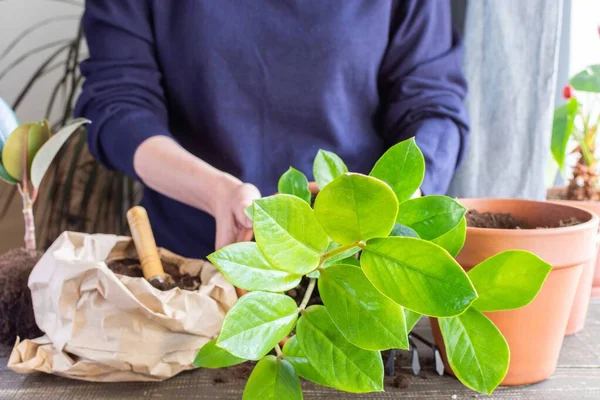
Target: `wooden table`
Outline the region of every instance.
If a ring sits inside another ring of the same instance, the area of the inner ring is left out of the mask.
[[[236,366],[225,370],[197,370],[181,374],[167,381],[158,383],[86,383],[43,374],[19,375],[5,368],[7,358],[0,358],[0,399],[19,399],[59,400],[82,399],[86,400],[107,399],[130,400],[175,399],[240,399],[245,382]],[[553,377],[542,383],[518,388],[499,388],[491,398],[498,399],[522,399],[567,400],[600,399],[600,298],[592,301],[585,331],[565,339],[557,370]],[[352,395],[317,386],[307,382],[303,383],[304,399],[467,399],[487,397],[466,389],[454,378],[447,376],[438,376],[434,371],[431,351],[425,347],[420,349],[422,370],[419,376],[411,376],[410,355],[403,351],[399,362],[404,379],[401,385],[396,378],[396,386],[407,386],[403,388],[393,387],[394,377],[386,377],[386,392],[366,395]],[[430,337],[428,324],[423,320],[416,328],[421,335]]]

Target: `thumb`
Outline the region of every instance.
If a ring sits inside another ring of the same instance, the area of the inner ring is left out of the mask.
[[[247,216],[245,211],[247,207],[251,206],[253,201],[261,197],[259,190],[254,186],[250,184],[243,184],[240,190],[240,201],[237,207],[235,207],[234,213],[236,220],[240,226],[247,229],[251,229],[253,225],[252,224],[252,220]]]

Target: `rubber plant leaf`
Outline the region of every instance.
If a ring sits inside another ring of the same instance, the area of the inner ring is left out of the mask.
[[[303,399],[300,381],[292,365],[289,361],[270,355],[260,360],[253,370],[244,389],[243,400],[299,400]]]
[[[537,295],[551,270],[552,266],[534,254],[526,251],[516,250],[510,250],[498,254],[487,259],[470,270],[468,274],[479,295],[478,299],[473,303],[473,307],[483,312],[488,312],[510,310],[523,307],[530,303]]]
[[[280,341],[291,332],[297,320],[297,303],[290,297],[285,295],[265,292],[250,292],[241,297],[229,311],[225,317],[220,335],[217,341],[217,346],[237,357],[249,360],[258,360],[265,356]]]
[[[499,330],[487,317],[477,310],[470,308],[464,313],[456,317],[438,319],[450,366],[458,379],[468,387],[476,391],[490,395],[503,380],[508,370],[510,357],[509,347],[505,339]]]
[[[246,361],[245,359],[237,357],[216,345],[216,338],[203,346],[199,351],[193,363],[195,367],[210,368],[222,368],[240,364]]]
[[[373,238],[367,242],[360,259],[363,271],[373,285],[382,293],[400,305],[420,314],[439,317],[446,317],[458,315],[465,311],[477,297],[476,291],[464,270],[444,249],[430,242],[420,239],[405,237]]]
[[[296,196],[307,202],[310,206],[311,202],[311,193],[308,187],[308,180],[303,173],[291,167],[281,176],[281,177],[278,183],[278,192],[282,194],[287,194]]]
[[[322,189],[332,181],[343,174],[348,172],[348,168],[340,157],[335,154],[335,153],[323,150],[319,150],[313,162],[313,174],[316,182],[319,188]]]
[[[79,118],[74,120],[73,120],[56,133],[50,137],[39,150],[33,159],[31,167],[31,180],[32,184],[35,188],[39,187],[46,172],[60,149],[66,142],[72,134],[78,130],[82,126],[92,122],[83,118]]]
[[[299,320],[296,328],[298,341],[303,352],[312,366],[326,381],[328,386],[348,392],[355,393],[378,392],[383,390],[383,362],[379,351],[361,349],[346,340],[334,323],[324,306],[315,305],[304,310]]]
[[[50,137],[50,130],[46,120],[39,123],[25,123],[18,126],[9,136],[2,150],[2,163],[7,173],[15,180],[21,181],[24,172],[24,168],[27,168],[28,176],[30,176],[32,161],[44,143],[46,143]],[[23,159],[27,156],[27,160]]]
[[[377,162],[369,174],[387,183],[394,191],[400,203],[411,198],[420,187],[424,178],[425,170],[425,161],[422,153],[418,147],[414,138],[410,138],[395,145],[388,149]]]
[[[380,293],[369,281],[359,266],[337,264],[322,270],[318,285],[320,296],[332,320],[347,340],[354,345],[367,350],[408,349],[408,342],[405,318],[402,307]]]
[[[300,283],[302,276],[290,273],[274,268],[263,256],[255,242],[242,242],[229,245],[211,254],[206,258],[224,275],[227,280],[237,287],[251,291],[256,291],[283,292],[294,288]]]
[[[255,238],[259,248],[269,263],[278,269],[294,274],[303,275],[312,271],[318,266],[322,252],[327,248],[330,239],[315,218],[314,212],[306,202],[299,198],[291,195],[279,194],[254,201],[253,224]]]
[[[391,232],[397,216],[398,204],[394,193],[389,186],[382,181],[372,177],[359,174],[350,173],[340,176],[322,189],[316,199],[314,207],[315,216],[327,234],[335,241],[343,245],[366,240],[376,237],[386,236]]]

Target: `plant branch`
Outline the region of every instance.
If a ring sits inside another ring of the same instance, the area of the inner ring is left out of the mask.
[[[274,348],[275,348],[276,353],[278,357],[282,357],[283,355],[283,353],[279,344],[276,344]]]
[[[337,248],[323,254],[321,258],[321,263],[337,255],[354,248],[359,247],[364,248],[364,242],[360,241],[358,241],[353,243],[341,246]]]
[[[311,278],[308,285],[307,289],[305,293],[302,301],[297,311],[301,311],[305,309],[315,288],[316,280],[315,278]]]

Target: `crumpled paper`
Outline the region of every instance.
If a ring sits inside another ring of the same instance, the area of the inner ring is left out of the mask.
[[[81,380],[109,382],[120,381],[157,381],[166,379],[191,368],[196,353],[205,343],[218,336],[225,314],[237,299],[235,289],[209,262],[185,259],[163,249],[158,250],[162,259],[177,264],[181,271],[200,274],[202,284],[197,291],[174,289],[164,292],[156,289],[143,278],[133,278],[115,274],[108,269],[105,260],[134,258],[135,250],[129,238],[99,234],[93,235],[65,232],[50,247],[32,271],[28,285],[31,290],[36,323],[47,335],[33,340],[17,341],[9,359],[8,367],[19,373],[43,372]]]

